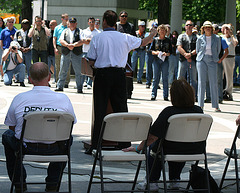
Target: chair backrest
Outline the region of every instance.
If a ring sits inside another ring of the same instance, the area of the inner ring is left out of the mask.
[[[23,135],[24,139],[38,141],[38,142],[43,141],[58,141],[65,140],[69,139],[71,133],[74,120],[74,116],[70,114],[65,112],[59,111],[36,111],[27,114],[24,117],[25,126],[23,123],[23,131],[24,131]]]
[[[103,135],[103,139],[106,140],[124,142],[133,141],[137,141],[146,140],[148,135],[149,129],[151,125],[152,121],[152,117],[148,114],[142,113],[134,113],[130,112],[132,113],[113,113],[106,116],[105,115],[104,121],[105,127]]]
[[[187,113],[189,114],[177,114],[172,116],[168,118],[169,125],[165,139],[169,141],[182,142],[197,142],[204,141],[206,140],[211,127],[212,122],[213,120],[211,116],[206,114],[190,113],[192,114]]]

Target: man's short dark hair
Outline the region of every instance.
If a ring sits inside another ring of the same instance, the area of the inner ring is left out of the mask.
[[[36,20],[37,19],[41,19],[42,20],[41,16],[37,16],[39,15],[35,16],[35,22]]]
[[[128,13],[124,10],[122,10],[119,14],[120,17],[122,14],[126,14],[128,17]]]
[[[108,26],[113,27],[115,26],[118,19],[117,13],[111,10],[107,10],[104,14],[103,16],[103,20],[105,20]]]
[[[39,82],[43,80],[45,78],[49,76],[49,68],[47,64],[43,62],[37,62],[35,63],[30,66],[30,71],[29,69],[31,79],[34,81],[38,81]]]
[[[88,21],[90,20],[94,20],[95,22],[95,18],[94,17],[90,17],[89,16]]]
[[[179,78],[178,80],[174,80],[171,86],[170,90],[171,102],[173,106],[178,107],[193,107],[194,105],[195,100],[194,91],[193,87],[183,78]]]

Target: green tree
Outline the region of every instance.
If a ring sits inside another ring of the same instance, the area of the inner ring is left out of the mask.
[[[5,12],[17,14],[21,14],[22,2],[22,0],[10,0],[12,1],[6,0],[0,0],[0,10],[3,12]]]

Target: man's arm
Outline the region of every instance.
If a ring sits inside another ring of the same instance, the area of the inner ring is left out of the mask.
[[[0,49],[3,50],[3,42],[4,41],[0,40]]]
[[[28,37],[30,37],[30,39],[33,35],[35,27],[35,23],[32,28],[29,30]]]
[[[6,61],[10,53],[10,47],[8,50],[4,51],[2,57],[2,61]]]
[[[226,58],[229,53],[229,51],[227,47],[225,50],[224,48],[224,53],[222,57],[219,59],[218,63],[221,63],[222,62],[224,58]]]
[[[53,37],[53,44],[55,55],[58,55],[58,51],[56,41],[57,43],[57,37]]]
[[[153,37],[157,34],[157,30],[154,28],[153,27],[149,35],[150,36],[144,37],[146,38],[142,39],[142,42],[140,46],[146,46],[151,40],[152,42]]]

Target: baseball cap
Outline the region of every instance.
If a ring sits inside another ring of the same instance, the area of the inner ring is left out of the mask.
[[[203,23],[203,27],[212,27],[212,23],[210,21],[206,21]]]
[[[24,18],[21,22],[21,24],[25,24],[29,23],[29,20],[25,19]]]
[[[145,21],[138,21],[138,26],[145,26]]]
[[[20,48],[20,44],[16,41],[12,41],[10,44],[10,46],[15,47],[17,47],[19,49]]]
[[[70,23],[76,23],[77,21],[77,19],[73,17],[72,16],[69,20]]]
[[[152,28],[153,27],[157,28],[158,26],[159,25],[155,22],[153,22],[152,24]]]

